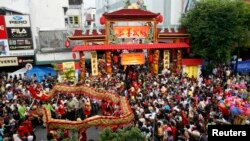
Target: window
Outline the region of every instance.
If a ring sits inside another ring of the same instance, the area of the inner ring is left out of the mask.
[[[73,17],[69,17],[69,22],[72,26],[73,24]]]
[[[69,23],[68,18],[65,18],[65,25],[68,25]]]
[[[69,16],[68,19],[68,24],[69,24],[74,27],[79,27],[80,25],[80,23],[79,16]]]
[[[74,23],[75,25],[79,25],[79,17],[78,16],[74,16]]]

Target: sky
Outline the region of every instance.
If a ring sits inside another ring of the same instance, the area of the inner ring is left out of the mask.
[[[95,4],[96,0],[82,0],[84,1],[84,5],[86,5],[83,7],[93,7],[97,6]]]

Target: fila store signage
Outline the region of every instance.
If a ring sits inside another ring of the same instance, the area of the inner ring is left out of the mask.
[[[10,27],[12,28],[7,28],[8,37],[9,39],[18,38],[31,38],[31,28],[29,27]]]
[[[0,16],[0,39],[7,39],[7,36],[6,29],[4,16]]]
[[[28,15],[11,15],[9,16],[5,16],[5,19],[6,27],[30,27],[30,20]]]

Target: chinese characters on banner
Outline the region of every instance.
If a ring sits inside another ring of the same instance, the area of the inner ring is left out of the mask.
[[[97,55],[96,51],[92,51],[91,54],[91,62],[92,74],[93,76],[97,76],[98,74],[98,64]]]
[[[146,38],[148,34],[149,28],[148,26],[115,26],[114,29],[114,33],[117,38],[140,38],[138,37],[142,38]]]
[[[121,54],[121,64],[124,65],[141,65],[145,63],[145,57],[143,53],[123,53],[125,54]]]
[[[182,67],[182,50],[177,50],[177,67],[178,71],[180,71]]]
[[[170,65],[170,54],[169,50],[164,50],[164,56],[163,60],[164,64],[164,69],[169,69]]]

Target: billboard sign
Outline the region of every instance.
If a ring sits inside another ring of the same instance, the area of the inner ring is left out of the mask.
[[[18,62],[19,66],[25,66],[27,64],[34,64],[35,62],[35,61],[33,56],[26,56],[22,57],[18,57]]]
[[[5,19],[6,27],[28,27],[32,26],[30,24],[30,20],[28,15],[11,15],[9,16],[5,16]]]
[[[7,39],[7,36],[5,23],[4,16],[0,16],[0,39]]]
[[[33,39],[29,38],[27,39],[9,39],[9,50],[31,50],[33,49],[32,40]]]
[[[7,39],[5,40],[0,40],[0,56],[8,56],[9,54],[9,48]]]
[[[29,27],[10,27],[12,28],[7,28],[8,37],[9,39],[18,38],[29,38],[33,37],[31,35],[31,28]]]
[[[6,57],[4,58],[0,58],[0,67],[13,66],[18,66],[18,62],[17,57]]]

